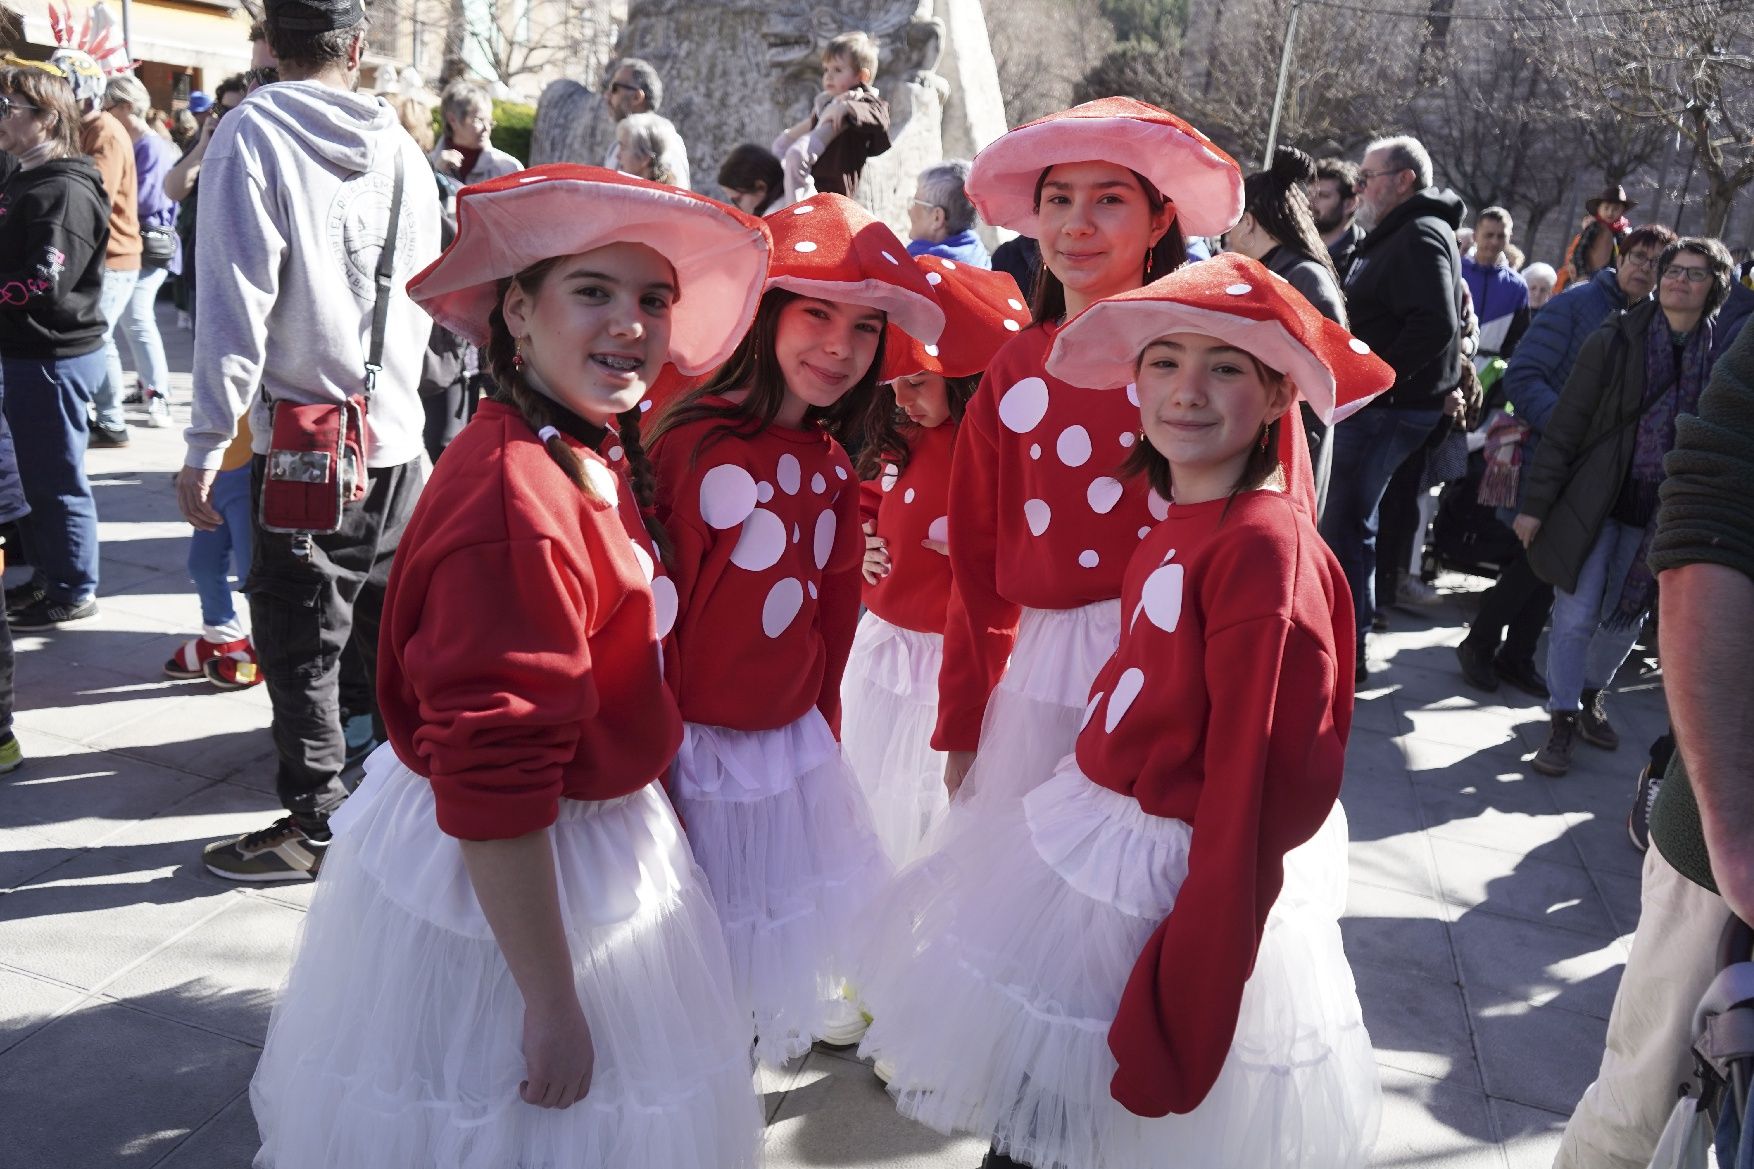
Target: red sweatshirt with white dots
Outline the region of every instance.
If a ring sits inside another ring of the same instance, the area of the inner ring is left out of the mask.
[[[1175,507],[1138,548],[1125,573],[1120,647],[1096,679],[1076,752],[1079,768],[1096,784],[1135,799],[1147,814],[1185,821],[1193,827],[1187,873],[1170,913],[1149,941],[1130,976],[1108,1038],[1119,1067],[1110,1085],[1113,1097],[1136,1114],[1192,1111],[1209,1092],[1224,1064],[1267,917],[1282,887],[1284,854],[1314,835],[1338,798],[1353,707],[1352,602],[1340,567],[1308,517],[1281,493],[1260,489],[1227,501]]]
[[[1119,597],[1123,569],[1145,533],[1167,513],[1167,504],[1138,479],[1121,480],[1118,469],[1138,440],[1141,419],[1135,390],[1084,390],[1046,375],[1043,366],[1056,329],[1046,324],[1028,328],[1000,348],[967,408],[959,433],[950,483],[949,529],[953,580],[945,626],[944,660],[940,675],[939,718],[932,745],[939,750],[974,750],[987,704],[1014,645],[1021,608],[1068,609]]]
[[[382,615],[377,685],[379,705],[396,757],[432,783],[441,830],[471,841],[516,837],[552,824],[562,799],[605,800],[635,792],[663,774],[681,741],[681,718],[662,674],[660,643],[676,616],[676,591],[655,558],[629,487],[591,447],[569,437],[602,503],[586,496],[562,471],[516,409],[487,400],[453,443],[424,488],[396,555]]]
[[[910,455],[903,468],[887,462],[878,479],[863,484],[865,519],[875,521],[877,535],[885,541],[892,571],[876,585],[864,585],[864,605],[879,617],[902,628],[935,634],[943,632],[951,584],[951,564],[948,555],[925,546],[925,541],[949,542],[948,514],[952,457],[955,450],[957,423],[947,421],[933,428],[914,427],[906,432]]]
[[[733,434],[722,421],[703,420],[666,432],[650,449],[658,479],[658,513],[675,546],[672,567],[679,594],[675,676],[681,712],[686,721],[749,731],[783,728],[816,706],[833,727],[838,725],[841,678],[857,625],[864,541],[859,518],[859,487],[844,449],[824,431],[771,425],[753,436]]]

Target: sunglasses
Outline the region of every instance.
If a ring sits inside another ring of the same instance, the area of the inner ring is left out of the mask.
[[[640,86],[621,82],[612,82],[609,89],[613,92],[643,93],[644,91]]]
[[[263,67],[265,68],[247,70],[243,75],[246,85],[253,88],[278,82],[280,78],[277,68],[273,67]]]

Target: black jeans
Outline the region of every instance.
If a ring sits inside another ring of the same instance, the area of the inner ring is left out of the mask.
[[[1376,594],[1378,611],[1384,610],[1396,603],[1396,586],[1412,559],[1416,540],[1422,547],[1425,533],[1420,529],[1419,496],[1430,450],[1428,441],[1407,456],[1392,475],[1380,502],[1376,565]]]
[[[278,755],[276,786],[282,805],[304,821],[320,823],[347,793],[339,778],[346,754],[340,711],[341,660],[351,643],[370,677],[375,678],[377,639],[392,559],[423,482],[419,460],[395,467],[370,470],[367,497],[346,507],[337,533],[307,537],[262,530],[258,507],[252,509],[255,539],[248,585],[255,650],[273,710],[272,733]],[[266,460],[258,455],[252,465],[252,495],[259,502]]]
[[[1516,664],[1533,663],[1538,640],[1551,612],[1554,599],[1553,587],[1534,575],[1525,552],[1520,552],[1504,565],[1496,582],[1484,595],[1467,639],[1488,650],[1495,650],[1504,661]]]

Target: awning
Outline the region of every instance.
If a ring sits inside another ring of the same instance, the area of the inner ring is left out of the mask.
[[[248,17],[240,10],[225,4],[164,4],[141,0],[131,0],[129,15],[132,54],[136,60],[153,61],[184,68],[205,70],[215,77],[240,72],[249,67]],[[27,40],[48,47],[55,43],[49,21],[49,0],[7,0],[8,5],[23,14]],[[84,17],[85,5],[75,2],[72,9],[75,22]],[[109,0],[109,6],[119,21],[121,14],[121,0]]]

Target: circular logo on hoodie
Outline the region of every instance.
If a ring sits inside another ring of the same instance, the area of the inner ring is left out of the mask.
[[[328,232],[332,253],[340,258],[343,276],[357,299],[368,306],[376,299],[375,271],[385,242],[393,192],[393,176],[373,170],[343,181],[329,209]],[[396,284],[412,275],[413,234],[407,185],[413,182],[417,173],[411,170],[405,180],[404,203],[395,258]]]

